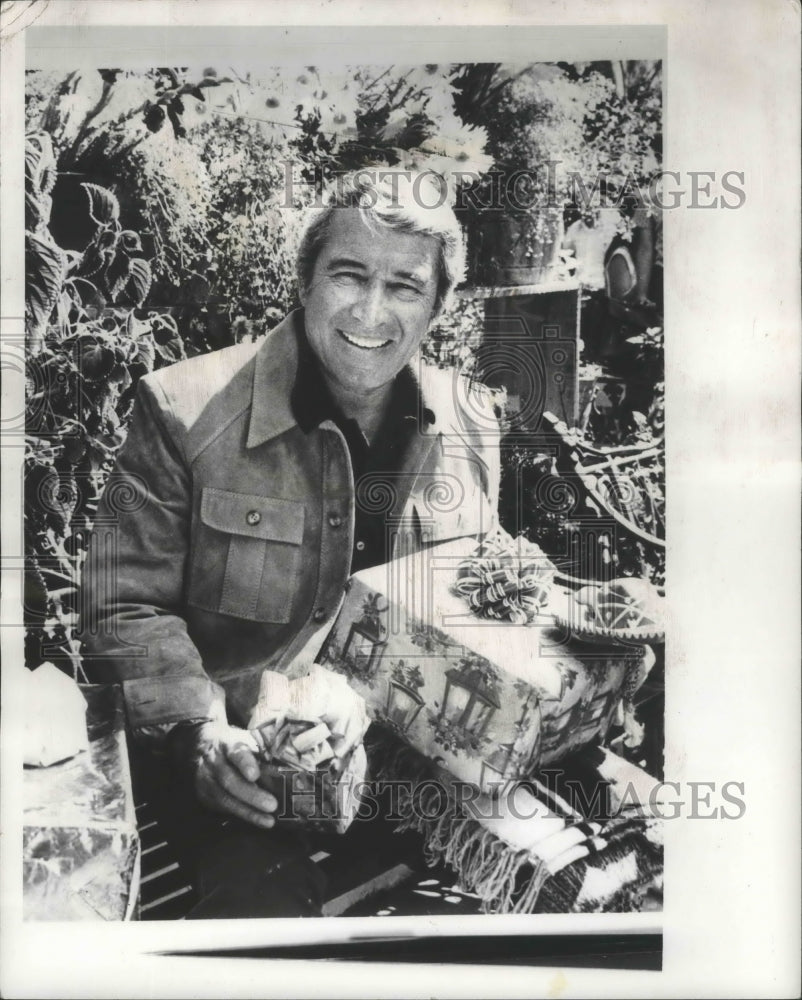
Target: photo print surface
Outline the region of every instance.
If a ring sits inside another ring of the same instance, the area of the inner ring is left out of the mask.
[[[25,656],[43,695],[76,684],[86,704],[86,731],[60,750],[45,746],[25,770],[24,899],[26,919],[170,920],[233,917],[635,913],[662,909],[662,822],[649,797],[663,779],[665,532],[663,309],[663,58],[614,59],[573,59],[570,45],[547,58],[479,60],[424,63],[365,49],[363,60],[254,57],[252,47],[168,65],[30,61],[25,76]],[[272,881],[252,876],[276,864]]]

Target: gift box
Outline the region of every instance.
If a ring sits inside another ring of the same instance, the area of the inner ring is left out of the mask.
[[[117,686],[87,686],[82,689],[87,705],[88,748],[68,759],[47,767],[25,767],[23,785],[24,820],[23,839],[23,913],[26,920],[121,920],[135,917],[140,868],[140,850],[125,739],[124,718],[121,692]]]
[[[628,680],[643,674],[644,646],[578,640],[570,628],[557,626],[554,621],[571,619],[569,593],[555,585],[534,619],[524,623],[488,619],[477,614],[456,587],[464,561],[475,552],[475,540],[462,538],[359,573],[350,578],[341,610],[318,656],[319,663],[343,674],[366,701],[371,717],[452,775],[491,794],[501,794],[514,780],[561,759],[573,750],[605,734],[616,713]],[[553,571],[542,552],[539,557]],[[525,558],[531,563],[531,546]]]
[[[354,694],[342,677],[314,666],[306,675],[291,679],[276,671],[266,670],[262,673],[258,700],[252,711],[248,727],[257,747],[261,773],[260,784],[277,798],[276,818],[281,824],[294,823],[321,830],[344,833],[356,815],[366,774],[367,762],[361,737],[368,723],[361,702],[358,716],[353,714]],[[359,727],[351,739],[361,738],[354,744],[337,728]],[[332,723],[333,731],[324,719]]]
[[[361,743],[343,757],[337,757],[330,749],[322,750],[331,734],[325,724],[315,721],[285,721],[269,745],[260,752],[260,784],[277,797],[276,819],[280,823],[301,824],[312,829],[345,833],[353,820],[359,805],[359,790],[366,777],[366,760],[364,748]]]

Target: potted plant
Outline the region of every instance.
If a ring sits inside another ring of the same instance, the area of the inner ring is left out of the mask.
[[[643,188],[658,166],[660,115],[659,64],[632,63],[616,72],[612,63],[582,64],[553,63],[514,67],[492,64],[466,66],[454,82],[460,96],[455,105],[467,123],[485,124],[488,134],[487,153],[493,157],[496,169],[477,183],[466,214],[470,247],[470,280],[475,284],[536,284],[561,278],[568,274],[560,253],[565,208],[600,198],[608,205],[621,208],[628,190]]]

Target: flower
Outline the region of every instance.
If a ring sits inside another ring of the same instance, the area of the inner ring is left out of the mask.
[[[452,161],[442,172],[447,176],[457,172],[481,176],[489,171],[494,164],[493,157],[484,152],[488,141],[486,129],[479,127],[464,126],[454,134],[437,134],[424,141],[419,148],[422,152]]]

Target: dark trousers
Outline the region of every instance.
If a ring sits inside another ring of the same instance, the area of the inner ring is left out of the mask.
[[[183,786],[168,769],[167,761],[137,747],[130,747],[135,800],[149,804],[165,839],[193,885],[193,902],[186,919],[253,918],[319,916],[324,898],[326,879],[309,857],[314,848],[303,828],[262,830],[237,819],[209,812],[196,800],[193,789]]]

